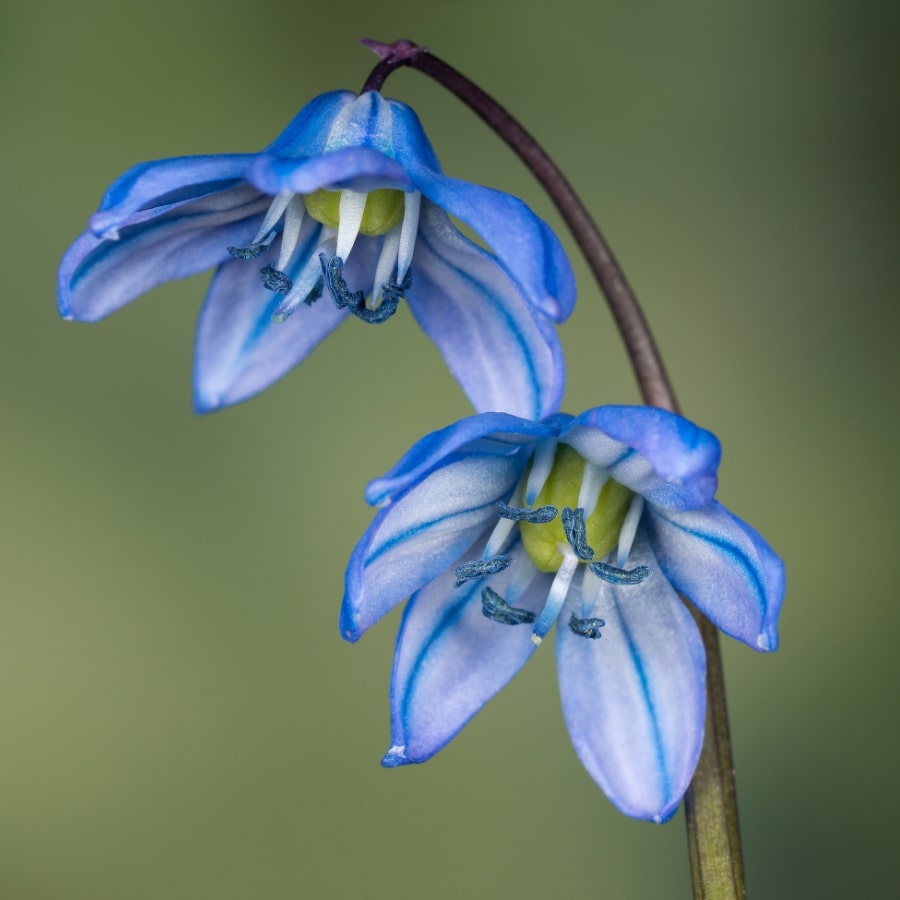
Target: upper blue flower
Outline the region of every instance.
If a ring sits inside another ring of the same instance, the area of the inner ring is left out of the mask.
[[[563,321],[574,305],[574,279],[565,254],[551,230],[515,197],[444,176],[414,111],[377,93],[332,92],[314,99],[262,153],[184,157],[136,165],[111,185],[87,230],[66,253],[59,274],[59,309],[64,318],[95,322],[160,283],[218,266],[199,320],[195,359],[195,407],[202,412],[243,400],[262,390],[305,358],[317,343],[350,314],[372,323],[386,320],[405,296],[418,323],[435,343],[476,409],[540,418],[558,408],[564,384],[564,362],[551,320]],[[448,213],[471,226],[494,251],[487,252],[466,238],[451,223]]]
[[[714,500],[720,451],[717,438],[677,415],[649,407],[606,406],[573,417],[559,414],[537,423],[498,413],[474,416],[420,440],[387,475],[369,484],[367,500],[384,506],[354,551],[347,571],[340,629],[351,642],[411,593],[398,637],[391,689],[393,745],[383,761],[387,767],[426,760],[443,747],[484,704],[518,672],[557,621],[556,650],[563,711],[573,744],[587,770],[618,808],[630,815],[662,822],[672,815],[688,786],[701,750],[705,710],[705,655],[697,624],[678,595],[686,597],[723,631],[757,650],[774,650],[784,586],[783,564],[761,536]]]

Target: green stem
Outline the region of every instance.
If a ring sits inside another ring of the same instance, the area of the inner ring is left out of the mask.
[[[677,402],[659,352],[633,290],[595,222],[557,166],[530,135],[500,104],[451,66],[408,40],[387,44],[365,39],[363,43],[381,57],[362,90],[380,90],[387,77],[398,67],[409,66],[433,78],[469,106],[515,151],[549,194],[582,251],[606,299],[626,347],[645,404],[678,412]],[[685,799],[687,834],[695,900],[742,900],[746,896],[722,662],[717,628],[692,607],[707,654],[707,706],[704,739],[699,762]]]

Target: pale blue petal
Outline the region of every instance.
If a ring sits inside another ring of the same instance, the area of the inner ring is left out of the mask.
[[[194,404],[197,412],[208,412],[249,398],[279,379],[304,359],[318,343],[347,317],[347,310],[338,309],[326,294],[310,305],[302,303],[285,322],[274,321],[271,316],[284,298],[266,289],[260,281],[260,268],[277,261],[278,241],[254,260],[228,259],[215,274],[199,319],[195,345]],[[289,274],[294,276],[315,250],[321,229],[311,218],[304,223],[295,262]]]
[[[704,506],[712,500],[717,484],[716,474],[720,457],[720,446],[716,437],[676,414],[652,407],[640,406],[604,406],[587,411],[576,417],[560,435],[560,440],[572,446],[588,461],[607,470],[612,478],[644,497],[652,504],[674,509],[689,509]]]
[[[117,229],[129,224],[133,215],[140,212],[158,215],[179,204],[236,186],[248,164],[254,157],[250,154],[222,154],[216,155],[181,157],[141,163],[128,170],[109,187],[98,210],[90,219],[90,230],[99,237],[114,237]]]
[[[420,440],[383,476],[370,482],[366,490],[366,501],[372,505],[386,505],[437,466],[443,464],[456,453],[471,455],[517,455],[521,469],[528,463],[528,447],[538,438],[554,435],[558,429],[555,422],[540,423],[528,421],[503,413],[487,413],[469,417],[438,431],[433,432]]]
[[[499,520],[497,502],[507,500],[522,471],[522,461],[510,456],[483,456],[454,460],[428,475],[378,515],[354,551],[345,576],[345,593],[340,620],[341,633],[346,639],[354,641],[392,608],[443,571]],[[477,558],[483,548],[479,547],[473,551]]]
[[[392,135],[391,140],[392,147],[391,154],[404,165],[418,165],[439,174],[441,169],[438,159],[417,115],[410,107],[396,100],[386,100],[391,112]]]
[[[552,230],[519,199],[504,193],[442,175],[423,166],[410,162],[407,167],[415,187],[435,204],[473,228],[490,247],[509,276],[513,279],[528,302],[534,307],[558,323],[564,321],[573,310],[576,294],[574,276],[564,250]]]
[[[651,575],[638,585],[613,586],[584,570],[582,590],[574,586],[557,625],[557,660],[564,717],[574,746],[583,765],[617,808],[630,816],[661,822],[671,817],[693,777],[702,744],[705,709],[705,653],[699,631],[693,619],[664,576],[645,541],[637,542],[629,562],[651,566]],[[579,618],[599,618],[605,621],[599,638],[591,639],[575,634],[567,624],[572,613]]]
[[[442,211],[426,200],[422,208],[408,300],[411,311],[426,334],[437,344],[447,365],[479,412],[503,411],[530,419],[540,419],[558,410],[565,383],[565,365],[559,341],[551,324],[539,313],[533,313],[494,258],[460,234]]]
[[[384,154],[368,148],[350,147],[309,158],[296,158],[266,154],[260,154],[248,168],[246,174],[247,180],[260,190],[268,194],[291,193],[309,194],[321,188],[336,189],[349,189],[365,192],[379,188],[391,188],[408,191],[412,189],[411,181],[404,168],[397,162]]]
[[[718,503],[714,502],[703,509],[688,511],[648,509],[645,513],[648,532],[660,563],[675,588],[692,602],[721,630],[757,650],[774,651],[778,644],[777,621],[785,590],[784,565],[761,535]]]
[[[100,319],[163,282],[192,275],[211,267],[228,258],[227,246],[245,244],[251,240],[269,201],[253,188],[243,185],[182,204],[160,216],[134,215],[135,223],[122,228],[118,240],[100,239],[87,232],[75,242],[64,257],[59,271],[58,292],[59,312],[65,318],[91,322]]]
[[[270,153],[288,156],[311,156],[325,152],[334,127],[348,114],[349,108],[358,100],[358,95],[353,92],[344,90],[328,92],[317,96],[302,108],[283,131],[267,149]]]
[[[522,667],[536,650],[529,624],[504,625],[483,616],[481,594],[484,584],[479,580],[455,589],[452,568],[415,595],[406,610],[397,643],[391,689],[392,725],[392,746],[382,763],[389,767],[425,761],[440,750]],[[485,582],[503,597],[511,579],[522,576],[517,566],[529,567],[537,576],[525,594],[515,599],[514,606],[538,613],[545,599],[552,577],[535,571],[520,546],[513,566]]]

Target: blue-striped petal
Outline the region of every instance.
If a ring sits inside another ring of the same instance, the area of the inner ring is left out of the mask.
[[[321,188],[348,189],[365,192],[380,188],[411,190],[411,181],[405,170],[398,162],[375,150],[361,147],[349,147],[310,158],[298,158],[261,153],[246,170],[247,180],[260,190],[268,194],[293,193],[308,194]]]
[[[415,187],[433,203],[472,227],[489,246],[506,272],[533,307],[557,322],[562,322],[570,315],[575,303],[576,291],[574,275],[560,242],[548,225],[533,213],[523,201],[505,193],[445,176],[415,161],[409,161],[406,165]]]
[[[676,589],[690,600],[721,630],[757,650],[774,651],[778,644],[777,621],[783,599],[785,586],[784,565],[761,535],[718,503],[714,502],[703,509],[688,511],[649,509],[645,512],[647,530],[662,568]]]
[[[410,309],[421,327],[438,346],[448,366],[478,412],[502,411],[536,421],[558,410],[565,382],[565,365],[559,341],[551,324],[539,313],[533,313],[494,258],[460,234],[442,211],[426,201],[423,205],[413,261],[413,284],[408,294]]]
[[[546,598],[551,576],[536,572],[519,544],[512,566],[502,573],[455,588],[452,568],[414,596],[406,610],[397,643],[391,689],[392,725],[392,746],[382,763],[389,767],[425,761],[441,749],[525,664],[536,649],[529,624],[505,625],[483,616],[481,594],[485,583],[502,596],[507,595],[509,583],[535,578],[523,595],[511,599],[515,606],[537,614]]]
[[[97,211],[90,219],[90,229],[96,236],[114,238],[119,228],[132,223],[132,216],[141,212],[150,215],[159,215],[180,204],[236,186],[248,164],[254,157],[250,154],[219,154],[213,155],[180,157],[140,163],[127,171],[108,188]]]
[[[370,482],[366,490],[366,501],[372,505],[386,505],[436,467],[446,463],[454,454],[516,456],[521,471],[530,459],[529,447],[536,439],[554,435],[559,428],[555,420],[564,418],[560,415],[545,423],[533,422],[504,413],[486,413],[466,418],[422,438],[385,475]]]
[[[325,152],[330,140],[334,141],[334,132],[341,121],[348,119],[349,109],[358,99],[358,95],[346,89],[324,93],[315,97],[300,110],[282,132],[267,148],[267,152],[280,155],[293,156],[311,156]]]
[[[577,754],[587,770],[617,808],[629,816],[661,822],[672,816],[693,775],[701,749],[705,710],[705,654],[697,626],[659,568],[646,542],[639,541],[629,561],[650,566],[653,573],[639,585],[613,586],[584,570],[580,587],[574,584],[557,625],[557,661],[564,718]],[[570,617],[603,619],[600,638],[592,639],[575,633],[568,624]]]
[[[504,456],[486,456],[453,461],[435,471],[378,514],[353,553],[345,576],[345,594],[341,612],[341,632],[346,639],[354,641],[391,609],[438,575],[476,542],[499,518],[496,503],[508,497],[521,473],[520,460]],[[472,549],[476,557],[481,555],[481,546]]]
[[[98,238],[88,232],[81,236],[68,251],[61,264],[58,283],[59,312],[65,318],[89,322],[100,319],[163,282],[196,274],[228,258],[227,246],[244,244],[251,240],[270,200],[248,185],[243,185],[180,204],[159,216],[139,212],[132,217],[132,224],[122,227],[116,240]]]
[[[254,260],[231,259],[220,266],[211,284],[199,319],[195,343],[194,382],[194,405],[197,412],[207,412],[247,399],[270,385],[304,360],[316,345],[348,316],[347,309],[338,309],[327,295],[308,305],[302,303],[290,317],[282,322],[274,321],[272,315],[285,298],[266,289],[260,281],[260,268],[277,261],[277,242]],[[304,222],[294,262],[288,274],[294,278],[316,249],[322,228],[311,219]]]
[[[588,461],[607,470],[613,479],[646,498],[651,504],[676,509],[689,509],[704,506],[712,500],[717,484],[716,474],[720,457],[720,446],[716,437],[677,414],[647,406],[604,406],[587,411],[576,417],[561,433],[560,440],[572,446]]]

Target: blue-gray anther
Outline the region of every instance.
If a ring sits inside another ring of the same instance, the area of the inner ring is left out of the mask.
[[[369,324],[381,324],[392,316],[397,310],[399,303],[399,297],[395,296],[389,300],[386,295],[380,305],[373,309],[369,309],[364,303],[360,306],[350,306],[350,312],[361,320]]]
[[[264,287],[273,292],[279,294],[288,294],[292,287],[292,281],[286,273],[276,269],[272,265],[268,265],[260,271],[261,279]]]
[[[558,511],[557,507],[550,505],[540,507],[533,509],[511,507],[501,502],[497,503],[500,517],[514,521],[523,521],[535,524],[546,524],[553,520],[557,515]]]
[[[568,624],[570,629],[577,635],[591,639],[597,639],[602,636],[600,629],[605,626],[605,620],[598,618],[578,618],[572,613]]]
[[[587,543],[587,537],[584,516],[584,509],[580,507],[573,509],[569,507],[564,507],[561,516],[562,524],[566,537],[579,559],[587,561],[592,560],[594,556],[594,551]]]
[[[455,571],[456,579],[455,586],[459,587],[468,581],[487,575],[495,574],[505,569],[511,564],[512,560],[511,556],[501,555],[489,560],[481,560],[464,563],[457,566]]]
[[[603,580],[615,585],[633,585],[641,583],[651,574],[651,568],[642,565],[630,570],[621,569],[601,562],[592,562],[589,567],[592,572]]]
[[[319,256],[324,279],[338,308],[348,308],[353,315],[370,324],[380,324],[387,320],[396,312],[400,301],[412,284],[411,270],[407,272],[402,283],[396,283],[396,269],[391,281],[382,285],[382,301],[377,308],[371,309],[366,306],[364,292],[351,292],[343,276],[344,260],[336,256],[329,260],[323,252]]]
[[[323,291],[323,283],[322,279],[319,279],[310,292],[303,301],[308,306],[312,306],[314,302],[321,298]]]
[[[535,621],[535,614],[525,609],[513,607],[506,602],[501,596],[489,587],[483,587],[482,592],[482,611],[484,616],[498,623],[508,625],[529,624]]]
[[[273,231],[268,237],[261,241],[256,243],[252,243],[244,247],[228,246],[226,251],[233,257],[244,260],[250,260],[255,258],[262,254],[271,244],[275,236]]]
[[[336,305],[341,308],[364,305],[366,296],[361,292],[351,293],[343,276],[344,260],[336,255],[330,259],[323,253],[319,253],[319,259],[323,273],[323,278]]]

